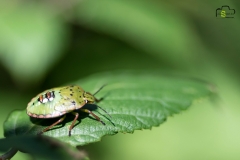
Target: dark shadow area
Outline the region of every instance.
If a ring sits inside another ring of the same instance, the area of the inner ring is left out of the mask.
[[[53,124],[58,121],[58,120],[64,116],[63,114],[62,116],[54,118],[43,119],[39,118],[29,117],[31,122],[37,125],[41,125],[42,126],[47,127]],[[81,123],[81,120],[85,118],[89,118],[96,121],[99,121],[87,113],[83,112],[82,111],[78,109],[73,111],[79,113],[79,116],[73,128]],[[66,117],[62,122],[55,126],[58,126],[51,129],[48,131],[58,129],[63,127],[67,124],[65,123],[72,122],[74,119],[74,115],[70,113],[68,113],[67,112]],[[93,104],[87,104],[83,106],[82,109],[87,109],[91,111],[95,111],[98,107],[97,105]],[[112,122],[110,118],[109,118],[97,111],[97,113],[104,117],[109,121],[115,126],[113,122]],[[23,130],[27,130],[27,127],[26,129]]]
[[[11,77],[10,73],[8,72],[6,67],[2,65],[4,64],[0,63],[0,76],[1,74],[0,78],[1,76],[0,81],[0,90],[11,90],[15,88],[15,85],[12,78]]]
[[[72,24],[71,27],[72,36],[70,46],[65,50],[66,54],[57,62],[56,62],[46,78],[43,82],[40,90],[53,87],[54,86],[59,86],[68,83],[68,82],[77,80],[92,74],[111,70],[128,69],[158,69],[160,66],[163,70],[167,66],[174,69],[166,60],[162,60],[156,59],[156,57],[130,45],[127,43],[109,35],[102,33],[97,32],[76,24]],[[70,72],[68,71],[73,70]]]

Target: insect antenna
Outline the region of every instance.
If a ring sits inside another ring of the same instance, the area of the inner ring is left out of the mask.
[[[105,84],[99,88],[93,95],[94,96],[104,87],[107,85]]]
[[[110,114],[105,110],[99,106],[96,106],[99,108],[105,112],[105,113],[109,115],[109,117],[111,117],[112,118]]]
[[[102,88],[103,90],[103,86],[104,87],[108,84],[105,84],[99,88],[93,95],[94,97]],[[99,106],[96,106],[99,108],[105,112],[105,113],[109,115],[109,117],[111,117],[112,118],[110,114],[105,110]],[[98,101],[98,102],[102,100],[103,98],[99,99],[100,100],[94,99]]]

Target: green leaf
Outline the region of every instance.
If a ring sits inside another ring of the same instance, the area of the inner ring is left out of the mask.
[[[72,83],[83,87],[85,91],[88,91],[93,93],[103,85],[108,84],[97,94],[97,98],[104,97],[104,100],[97,104],[106,110],[111,116],[111,118],[100,109],[93,110],[106,124],[105,126],[100,123],[90,116],[86,115],[85,113],[81,113],[81,117],[77,120],[80,122],[76,124],[72,131],[72,136],[68,137],[68,129],[74,117],[73,115],[69,114],[62,124],[57,125],[51,130],[44,133],[44,135],[47,135],[68,143],[74,146],[87,144],[98,141],[105,135],[113,135],[119,132],[132,133],[134,130],[149,129],[153,126],[158,126],[165,121],[168,116],[178,113],[183,110],[187,109],[193,102],[202,98],[210,96],[213,92],[210,84],[194,79],[182,78],[171,76],[161,75],[158,73],[148,74],[150,73],[124,72],[110,72],[108,73],[96,74],[79,81]],[[37,119],[29,118],[25,111],[16,111],[12,112],[4,124],[5,137],[9,137],[26,134],[34,135],[36,134],[59,119]],[[92,109],[97,108],[92,105],[87,105],[86,108],[90,107]]]
[[[51,160],[55,159],[60,160],[64,160],[68,159],[75,160],[79,160],[88,159],[86,155],[83,151],[80,151],[73,147],[66,144],[67,143],[62,143],[58,141],[55,139],[44,136],[17,136],[15,137],[0,139],[0,144],[4,144],[5,145],[0,145],[0,151],[5,151],[10,148],[11,148],[4,156],[0,156],[0,160],[5,159],[9,159],[16,153],[17,149],[24,152],[29,153],[33,156],[35,157],[47,159]]]

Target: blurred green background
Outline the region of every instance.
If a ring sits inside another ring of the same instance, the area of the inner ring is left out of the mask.
[[[203,1],[199,0],[192,1],[188,0],[179,1],[175,0],[166,1],[146,0],[79,0],[45,0],[41,1],[13,0],[11,1],[0,1],[0,116],[0,120],[2,124],[12,109],[24,109],[32,97],[46,89],[67,84],[73,81],[98,72],[119,70],[138,70],[157,71],[166,73],[196,77],[211,82],[217,86],[220,99],[215,103],[204,101],[193,106],[189,110],[168,119],[166,123],[151,130],[137,131],[133,134],[124,134],[120,133],[114,136],[104,137],[101,142],[88,145],[80,148],[87,151],[91,159],[118,160],[126,159],[179,160],[224,160],[228,159],[235,160],[240,160],[240,105],[240,76],[239,72],[240,52],[240,21],[239,17],[240,1],[234,0]],[[231,9],[235,9],[236,13],[233,18],[216,18],[216,10],[224,5],[229,5]],[[28,155],[19,152],[12,160],[28,159]],[[1,127],[0,133],[3,138],[3,131]]]

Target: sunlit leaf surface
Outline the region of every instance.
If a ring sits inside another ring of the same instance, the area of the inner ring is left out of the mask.
[[[72,131],[72,136],[68,137],[68,129],[74,117],[73,115],[69,114],[62,124],[57,125],[51,130],[44,133],[44,135],[47,135],[68,143],[75,146],[82,145],[98,141],[105,135],[113,135],[119,132],[131,133],[135,130],[145,129],[149,129],[154,126],[158,126],[165,121],[168,116],[178,113],[183,110],[187,109],[195,101],[208,96],[213,93],[211,89],[211,85],[204,82],[193,79],[181,78],[170,76],[153,74],[126,72],[117,72],[113,73],[105,73],[93,75],[82,80],[77,81],[73,84],[82,86],[85,90],[93,93],[104,84],[108,85],[97,94],[97,98],[104,97],[104,100],[97,104],[106,110],[111,116],[111,117],[93,105],[87,105],[86,108],[92,109],[94,113],[98,115],[107,125],[103,125],[90,116],[81,112],[81,116]],[[15,111],[10,114],[4,125],[5,137],[27,134],[35,135],[36,134],[43,129],[58,120],[60,118],[52,119],[43,119],[45,120],[31,118],[27,115],[25,110],[21,111]]]

